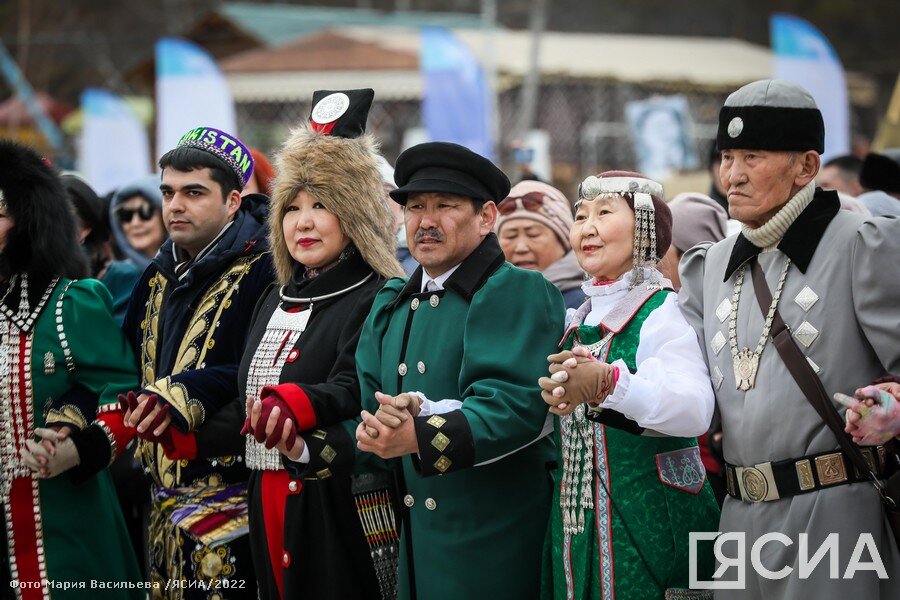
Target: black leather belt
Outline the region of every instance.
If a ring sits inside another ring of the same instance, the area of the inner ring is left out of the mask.
[[[752,503],[777,500],[822,489],[855,482],[868,481],[867,475],[858,473],[851,461],[840,450],[806,456],[801,458],[770,462],[744,467],[732,465],[726,462],[726,486],[728,494],[739,500]],[[896,461],[883,445],[860,448],[872,470],[878,478],[889,478],[897,469]]]

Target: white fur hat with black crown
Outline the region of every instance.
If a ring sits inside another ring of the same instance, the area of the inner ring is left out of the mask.
[[[808,151],[824,152],[824,141],[825,133],[823,117],[811,94],[805,88],[788,81],[771,79],[756,81],[748,84],[729,95],[720,111],[717,139],[717,146],[720,151],[735,149],[748,150],[793,151],[803,152]]]

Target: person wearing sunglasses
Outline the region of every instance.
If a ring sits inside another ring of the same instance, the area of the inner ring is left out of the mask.
[[[539,271],[561,291],[567,308],[578,308],[585,299],[581,286],[585,278],[568,239],[569,231],[574,223],[570,203],[560,190],[540,181],[526,180],[519,183],[512,188],[508,197],[498,204],[497,234],[507,261],[520,268]]]
[[[129,260],[142,270],[148,266],[168,237],[162,218],[162,196],[159,190],[159,175],[152,175],[137,180],[122,187],[114,195],[110,204],[110,223],[118,249]]]

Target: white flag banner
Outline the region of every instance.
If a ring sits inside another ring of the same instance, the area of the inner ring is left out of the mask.
[[[818,29],[808,22],[792,15],[777,14],[772,16],[770,23],[772,43],[774,54],[774,77],[799,84],[811,93],[822,113],[825,125],[825,145],[824,160],[849,153],[850,149],[849,107],[846,81],[842,65],[835,51],[827,39]]]
[[[156,43],[157,159],[173,148],[187,131],[200,126],[213,127],[237,136],[233,99],[226,80],[215,60],[195,44],[181,39],[165,38]]]
[[[79,145],[78,169],[98,194],[103,195],[123,185],[151,173],[150,149],[147,132],[139,118],[121,97],[104,90],[88,89],[81,94],[81,104],[83,116],[83,127]]]

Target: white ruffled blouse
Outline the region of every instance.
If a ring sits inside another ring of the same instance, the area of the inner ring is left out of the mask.
[[[641,329],[635,362],[638,370],[632,375],[623,360],[616,360],[612,364],[619,367],[620,375],[614,392],[600,406],[616,410],[645,428],[670,436],[691,437],[703,434],[709,428],[715,406],[715,399],[708,370],[695,332],[689,325],[681,313],[676,294],[670,293],[659,307],[648,315]],[[631,276],[630,271],[614,283],[605,285],[594,285],[591,279],[581,286],[591,303],[591,309],[584,321],[584,325],[598,325],[607,314],[628,292]],[[651,271],[647,268],[644,277],[649,277]]]

